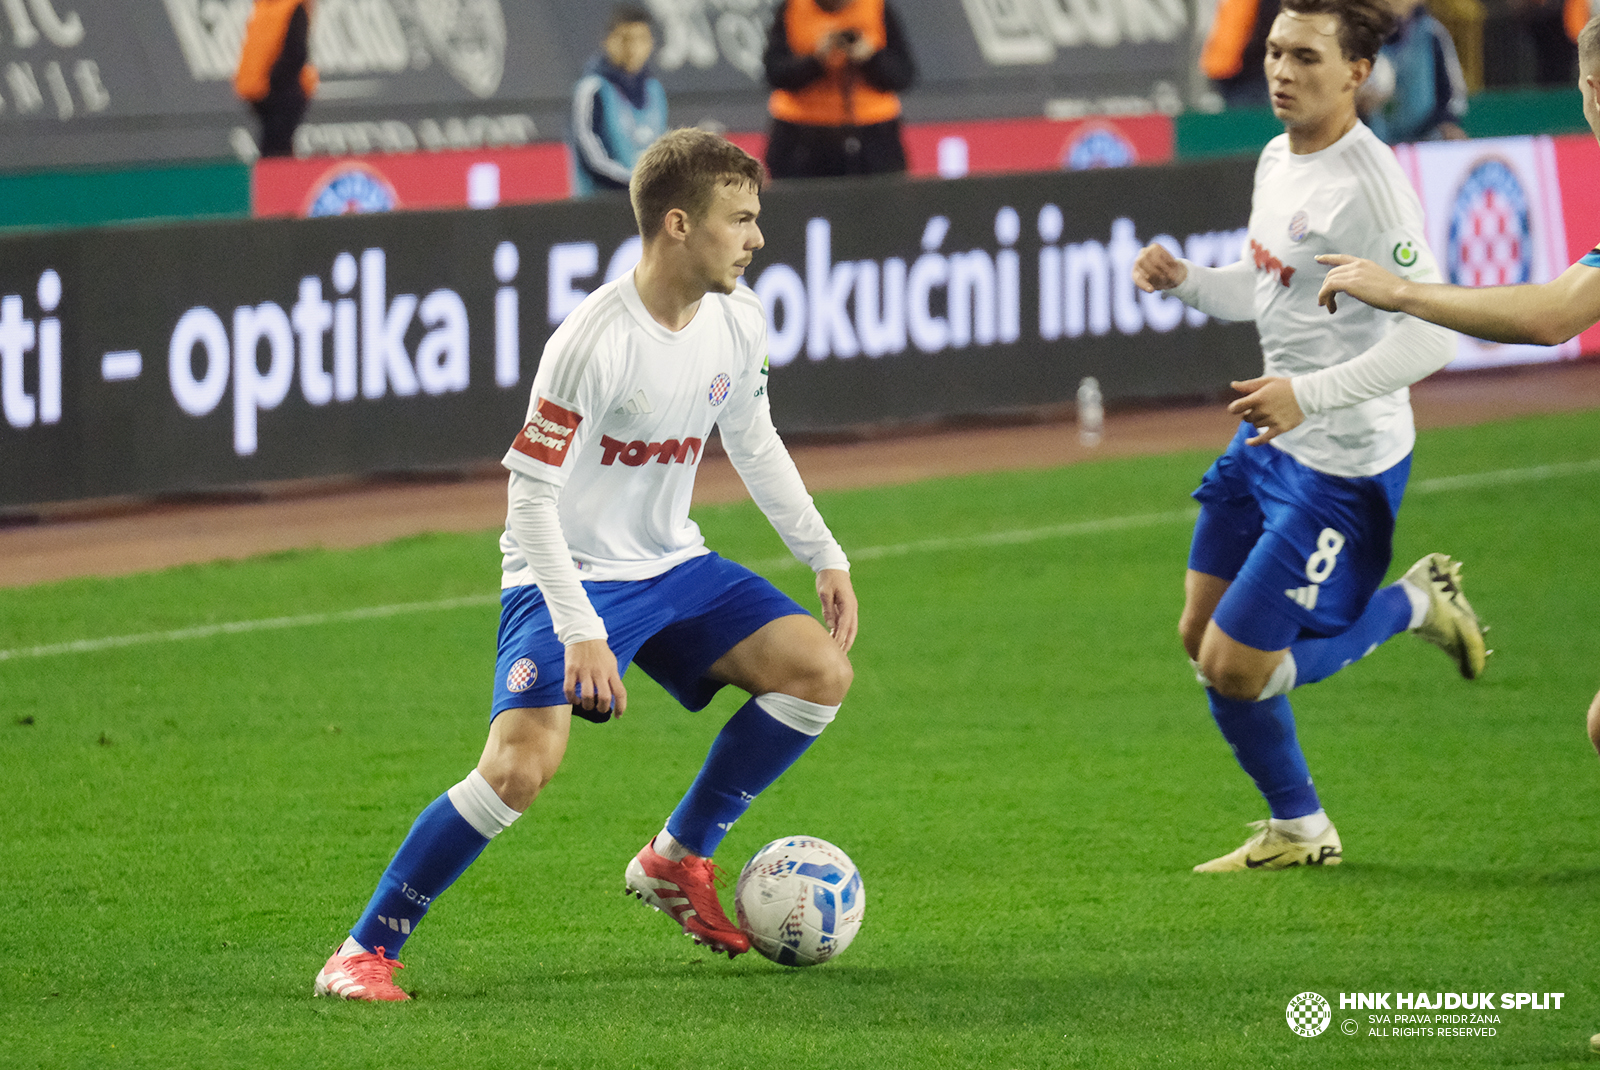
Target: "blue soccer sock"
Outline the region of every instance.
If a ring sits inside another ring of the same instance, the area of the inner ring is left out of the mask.
[[[491,839],[520,815],[503,804],[475,769],[469,777],[433,801],[419,816],[383,875],[362,916],[351,930],[351,936],[369,952],[381,946],[388,958],[397,958],[401,948],[433,903],[481,853]]]
[[[1241,766],[1252,778],[1269,805],[1272,818],[1291,819],[1314,813],[1321,808],[1303,753],[1298,743],[1292,711],[1287,698],[1281,696],[1258,702],[1229,699],[1208,687],[1207,693],[1213,717]]]
[[[811,703],[778,693],[753,697],[732,716],[717,736],[697,777],[666,823],[666,831],[692,854],[711,857],[737,819],[743,815],[755,798],[801,757],[838,708]]]
[[[1289,647],[1294,666],[1294,686],[1301,686],[1322,680],[1371,653],[1390,638],[1411,626],[1415,607],[1404,587],[1399,582],[1377,590],[1362,614],[1348,630],[1330,637],[1300,639]]]

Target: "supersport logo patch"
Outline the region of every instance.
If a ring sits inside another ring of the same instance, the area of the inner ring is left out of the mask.
[[[575,431],[582,421],[583,417],[541,396],[530,419],[511,445],[513,449],[535,459],[558,467],[564,464]]]

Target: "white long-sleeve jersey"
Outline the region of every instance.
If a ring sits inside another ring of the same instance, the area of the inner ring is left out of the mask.
[[[501,462],[512,472],[507,528],[502,537],[503,588],[536,583],[547,599],[558,636],[566,643],[605,637],[605,629],[581,588],[581,580],[647,580],[709,550],[689,513],[695,472],[713,426],[752,496],[796,557],[814,569],[849,568],[845,555],[818,512],[771,420],[768,387],[765,311],[753,293],[742,287],[730,295],[706,294],[690,324],[674,333],[655,321],[644,306],[630,273],[593,292],[550,337],[534,381],[526,423]]]
[[[1328,269],[1314,261],[1317,255],[1339,252],[1365,257],[1410,280],[1439,281],[1435,258],[1425,239],[1421,203],[1389,149],[1360,122],[1331,147],[1300,156],[1289,151],[1287,134],[1278,136],[1264,150],[1257,166],[1246,245],[1241,262],[1219,270],[1189,264],[1185,283],[1171,291],[1183,301],[1219,318],[1255,320],[1264,354],[1264,375],[1290,377],[1306,420],[1270,442],[1312,469],[1344,477],[1374,476],[1406,457],[1416,440],[1407,386],[1446,365],[1454,354],[1453,334],[1443,328],[1401,314],[1381,312],[1355,300],[1340,300],[1336,315],[1317,305],[1316,295]]]

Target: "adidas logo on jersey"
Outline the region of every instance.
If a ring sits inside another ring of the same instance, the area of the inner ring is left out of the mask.
[[[649,414],[654,411],[653,406],[642,389],[615,411],[619,415],[637,416]]]
[[[1310,584],[1303,587],[1285,590],[1285,595],[1307,610],[1311,610],[1315,608],[1317,602],[1320,585],[1316,584]]]

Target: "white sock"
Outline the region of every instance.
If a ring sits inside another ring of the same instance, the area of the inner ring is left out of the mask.
[[[1311,840],[1320,836],[1331,827],[1331,822],[1324,810],[1320,809],[1314,813],[1293,819],[1271,819],[1271,828],[1299,840]]]
[[[1286,694],[1295,688],[1297,680],[1297,665],[1291,651],[1286,650],[1283,656],[1256,701],[1259,702]]]
[[[835,717],[840,705],[827,705],[814,703],[781,693],[770,692],[755,696],[754,700],[759,708],[781,724],[805,735],[813,737],[818,736]]]
[[[1411,603],[1412,609],[1412,617],[1407,630],[1414,630],[1422,625],[1431,607],[1431,599],[1428,593],[1402,578],[1399,583]]]
[[[368,950],[356,941],[353,936],[348,936],[338,950],[337,954],[341,956],[350,956],[358,954],[366,953]]]
[[[657,835],[652,842],[653,849],[661,856],[672,862],[680,862],[691,854],[690,850],[674,838],[664,827]]]
[[[484,837],[491,840],[522,815],[506,805],[475,768],[464,780],[453,786],[447,792],[450,801],[461,817]]]

